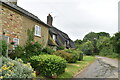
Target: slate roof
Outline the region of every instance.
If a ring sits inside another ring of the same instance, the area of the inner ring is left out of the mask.
[[[23,14],[21,15],[25,15],[31,18],[32,19],[33,19],[38,22],[48,27],[50,27],[50,26],[39,19],[38,17],[31,13],[20,7],[14,4],[10,3],[6,3],[0,0],[0,4],[7,6],[10,8],[11,8],[21,13]]]
[[[52,28],[49,28],[49,32],[51,36],[54,34],[55,34],[57,38],[56,41],[57,45],[59,46],[63,46],[67,40],[69,40],[69,44],[67,44],[67,47],[70,48],[75,48],[75,46],[74,42],[70,39],[68,35],[60,30],[54,27],[50,27]],[[50,45],[50,44],[49,43],[49,45]]]

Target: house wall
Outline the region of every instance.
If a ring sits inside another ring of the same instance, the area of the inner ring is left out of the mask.
[[[20,45],[24,45],[25,44],[28,37],[27,36],[27,31],[28,29],[32,30],[35,25],[39,25],[40,26],[42,30],[41,37],[36,37],[36,36],[34,37],[35,41],[37,41],[43,45],[45,47],[47,45],[48,39],[48,27],[47,27],[44,25],[33,20],[25,15],[24,15],[19,12],[15,11],[15,10],[5,6],[2,6],[0,9],[0,19],[2,30],[0,34],[2,34],[3,30],[5,33],[5,35],[10,37],[11,39],[17,37],[15,38],[19,38],[20,39],[19,43],[20,41]]]

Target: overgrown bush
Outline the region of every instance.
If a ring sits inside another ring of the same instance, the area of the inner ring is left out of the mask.
[[[54,50],[48,47],[45,48],[41,51],[44,53],[51,54],[56,51],[54,51]]]
[[[52,54],[59,56],[63,58],[69,63],[75,63],[79,58],[79,53],[75,52],[77,51],[71,50],[59,50],[55,52]]]
[[[57,50],[64,50],[66,48],[63,46],[59,46],[58,45]]]
[[[9,55],[10,58],[15,59],[17,56],[17,58],[21,58],[24,54],[24,48],[21,46],[19,46],[15,48],[16,49],[12,51]]]
[[[49,77],[56,76],[60,75],[60,74],[64,73],[66,66],[66,60],[65,60],[62,58],[55,55],[38,55],[40,56],[35,56],[31,57],[31,63],[34,68],[38,71],[40,71],[41,75]]]
[[[70,62],[73,63],[74,63],[79,59],[79,55],[78,51],[70,49],[66,49],[65,51],[71,54],[72,54],[72,58]]]
[[[31,43],[27,43],[25,46],[25,51],[26,55],[31,56],[40,55],[42,51],[42,45],[37,42],[29,42]]]
[[[79,61],[83,60],[83,52],[79,50],[76,50],[76,51],[79,55],[78,61],[79,59]]]
[[[2,55],[5,56],[7,55],[7,44],[5,40],[0,40],[0,47],[1,45],[0,50],[0,54],[2,51]]]
[[[0,77],[5,78],[31,78],[36,77],[36,75],[34,71],[33,70],[33,69],[29,63],[28,64],[24,64],[22,60],[20,59],[13,60],[8,58],[2,57],[2,67],[0,69],[0,73],[2,70],[2,76],[0,76]]]
[[[69,53],[64,51],[65,50],[59,50],[53,53],[53,54],[57,56],[59,56],[65,59],[68,63],[73,62],[71,61],[73,56],[71,56],[73,55]]]

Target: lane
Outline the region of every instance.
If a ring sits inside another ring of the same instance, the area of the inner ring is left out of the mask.
[[[93,63],[87,68],[82,72],[75,77],[76,78],[118,78],[118,60],[114,60],[109,58],[96,56],[97,58],[95,62]]]

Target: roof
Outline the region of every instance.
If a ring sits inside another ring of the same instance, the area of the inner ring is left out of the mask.
[[[52,34],[56,34],[57,39],[56,40],[57,45],[59,46],[63,46],[68,39],[69,41],[69,45],[66,46],[70,48],[75,48],[75,46],[74,42],[70,39],[68,35],[60,30],[54,27],[50,27],[52,28],[49,28],[49,32],[52,37]]]
[[[31,13],[20,7],[12,3],[6,3],[0,0],[0,4],[7,6],[10,8],[11,8],[27,16],[31,18],[44,25],[48,27],[52,27],[50,26],[39,19],[38,17]]]

